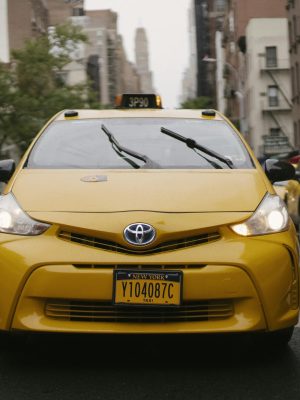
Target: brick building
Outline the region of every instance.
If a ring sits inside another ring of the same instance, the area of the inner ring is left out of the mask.
[[[48,25],[48,12],[46,0],[26,0],[22,1],[16,0],[0,0],[0,61],[5,62],[10,62],[10,52],[14,49],[19,49],[23,47],[26,40],[32,38],[36,37],[42,34],[46,34]]]
[[[84,7],[83,0],[47,0],[47,3],[49,15],[49,25],[52,26],[58,25],[66,22],[69,17],[76,16],[80,16],[84,14]]]

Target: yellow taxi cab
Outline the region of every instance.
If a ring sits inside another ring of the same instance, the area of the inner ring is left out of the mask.
[[[288,216],[284,202],[276,194],[272,185],[274,181],[291,179],[294,171],[292,166],[276,160],[267,160],[263,169],[241,135],[225,117],[213,110],[162,110],[160,98],[154,95],[125,95],[119,98],[118,108],[110,110],[72,110],[60,112],[50,120],[37,136],[16,169],[12,160],[0,161],[0,180],[7,183],[0,201],[0,331],[157,334],[166,333],[217,333],[240,332],[256,333],[275,344],[287,344],[298,320],[299,304],[299,257],[295,229]]]

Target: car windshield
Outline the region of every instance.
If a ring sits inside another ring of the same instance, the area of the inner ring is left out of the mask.
[[[213,169],[212,165],[196,153],[184,143],[178,141],[161,133],[161,127],[165,127],[191,139],[231,160],[235,167],[245,169],[253,167],[249,154],[238,136],[229,125],[222,121],[174,118],[105,118],[101,119],[95,119],[60,121],[53,122],[43,133],[36,143],[31,152],[27,164],[27,168],[111,169],[124,169],[133,168],[128,161],[114,150],[107,136],[101,129],[102,123],[106,126],[120,144],[126,148],[145,155],[156,163],[160,168],[171,169]],[[140,167],[144,166],[144,161],[133,159]]]

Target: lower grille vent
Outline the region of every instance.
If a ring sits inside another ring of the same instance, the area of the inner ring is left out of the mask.
[[[198,321],[222,319],[230,318],[233,314],[233,305],[231,300],[227,300],[206,301],[187,303],[178,307],[147,307],[139,306],[117,307],[108,302],[69,301],[61,300],[49,300],[46,302],[45,311],[46,316],[50,318],[74,321],[105,322],[175,322]]]
[[[206,264],[174,264],[169,265],[169,264],[165,265],[155,264],[119,264],[89,264],[83,263],[81,264],[73,264],[73,266],[79,269],[100,269],[102,268],[128,270],[168,270],[181,269],[179,270],[186,269],[194,269],[205,268]]]
[[[119,253],[147,255],[148,254],[153,254],[157,253],[185,248],[218,240],[222,236],[220,236],[219,232],[213,232],[207,233],[192,237],[184,238],[172,241],[165,242],[160,244],[155,247],[147,249],[138,249],[128,248],[121,245],[115,242],[108,241],[101,238],[94,237],[76,233],[64,231],[59,231],[58,237],[65,240],[78,243],[84,245],[98,248]]]

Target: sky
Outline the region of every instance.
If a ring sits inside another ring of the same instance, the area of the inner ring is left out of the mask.
[[[128,59],[133,62],[135,61],[134,48],[135,30],[139,27],[145,27],[148,41],[150,69],[152,70],[154,87],[157,93],[161,95],[164,107],[171,108],[179,106],[182,83],[183,73],[188,64],[189,56],[188,21],[188,10],[191,0],[85,0],[85,8],[89,10],[94,9],[110,9],[118,13],[118,33],[122,34],[125,49]]]

